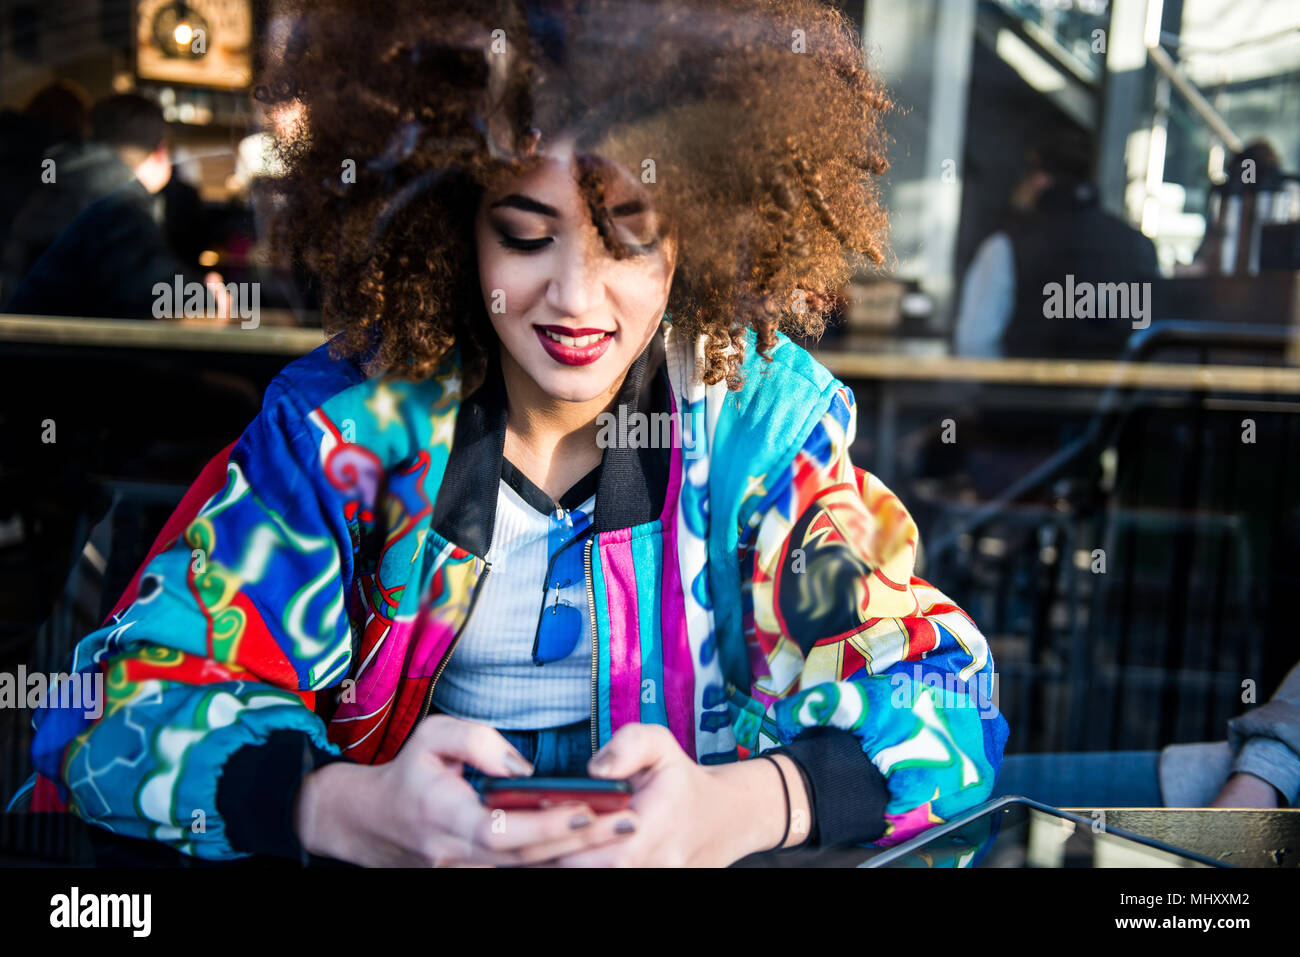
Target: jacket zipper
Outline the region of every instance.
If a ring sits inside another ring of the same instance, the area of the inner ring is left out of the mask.
[[[591,535],[586,544],[584,562],[589,605],[592,647],[591,692],[591,750],[594,755],[598,749],[597,718],[597,680],[598,646],[597,624],[594,597],[592,558],[595,536]]]
[[[451,657],[472,614],[491,570],[491,565],[485,563],[484,571],[476,585],[464,620],[458,629],[432,678],[420,715],[412,729],[422,721],[428,714],[431,707],[432,699],[437,682]]]

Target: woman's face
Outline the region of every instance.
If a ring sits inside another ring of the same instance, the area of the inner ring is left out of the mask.
[[[503,364],[527,375],[542,392],[556,399],[583,403],[612,393],[655,332],[665,311],[676,254],[670,241],[660,239],[655,214],[641,182],[621,169],[605,194],[616,234],[635,254],[618,261],[603,246],[577,184],[578,170],[569,141],[539,151],[544,161],[528,173],[485,192],[476,217],[475,230],[481,287],[488,315],[503,347]]]

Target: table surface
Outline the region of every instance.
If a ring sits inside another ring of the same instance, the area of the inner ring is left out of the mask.
[[[1063,809],[1090,819],[1099,811],[1104,825],[1184,848],[1236,867],[1291,868],[1300,867],[1300,808],[1265,809],[1181,808],[1139,808]]]
[[[1300,809],[1260,810],[1194,808],[1064,808],[1091,821],[1099,810],[1106,826],[1135,833],[1241,867],[1275,868],[1300,866]],[[170,867],[300,867],[301,863],[275,858],[251,858],[222,862],[206,862],[187,857],[162,844],[121,837],[91,826],[72,816],[18,812],[0,816],[0,866],[44,865],[165,868]],[[883,850],[859,845],[810,850],[798,849],[753,855],[733,865],[739,867],[857,867]],[[58,855],[35,853],[33,842],[55,830],[60,831],[62,852]],[[333,860],[312,858],[309,866],[324,867],[350,866]]]
[[[958,381],[1056,387],[1140,386],[1159,389],[1187,389],[1227,393],[1300,394],[1300,367],[1187,364],[1056,359],[975,359],[907,349],[885,352],[842,351],[827,347],[816,351],[815,356],[841,379],[873,379],[891,381]],[[237,322],[219,323],[209,320],[132,320],[0,315],[0,342],[35,343],[97,347],[257,353],[290,356],[303,355],[326,339],[321,329],[292,327],[292,313],[264,309],[259,327],[244,329]]]
[[[303,355],[320,345],[326,338],[320,329],[297,327],[290,323],[293,314],[277,310],[262,310],[258,327],[243,329],[237,320],[221,321],[207,319],[165,320],[92,319],[44,316],[0,315],[0,342],[30,343],[92,347],[263,353],[290,356]]]

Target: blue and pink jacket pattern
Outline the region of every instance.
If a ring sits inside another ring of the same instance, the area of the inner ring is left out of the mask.
[[[70,810],[92,823],[208,859],[238,857],[217,807],[218,782],[230,755],[279,731],[298,731],[319,748],[370,764],[391,760],[428,709],[435,684],[470,613],[487,568],[465,509],[447,509],[448,489],[467,478],[447,471],[457,437],[470,435],[459,360],[419,383],[369,378],[350,360],[332,360],[325,346],[286,367],[268,389],[262,411],[231,450],[224,486],[144,569],[134,601],[76,646],[73,671],[103,670],[107,699],[101,718],[50,708],[37,713],[33,760]],[[856,406],[851,392],[804,350],[782,337],[766,363],[749,340],[740,392],[701,381],[702,348],[665,325],[661,336],[674,435],[662,508],[618,527],[597,527],[580,545],[594,613],[591,720],[593,748],[631,721],[666,725],[685,752],[701,764],[736,760],[793,741],[809,728],[836,727],[852,734],[889,785],[882,844],[896,843],[989,798],[999,769],[1008,727],[993,703],[993,663],[985,637],[958,606],[913,573],[919,534],[907,510],[875,477],[850,464]]]

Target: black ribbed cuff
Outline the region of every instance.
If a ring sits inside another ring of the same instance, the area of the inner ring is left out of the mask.
[[[808,782],[814,818],[808,845],[821,847],[872,842],[881,837],[885,830],[884,812],[888,799],[888,787],[884,776],[863,750],[859,739],[847,730],[830,727],[816,727],[804,731],[788,745],[762,752],[767,755],[784,754],[796,764]]]
[[[293,821],[294,804],[301,781],[309,773],[326,764],[350,759],[318,747],[305,732],[286,729],[272,732],[263,743],[244,745],[227,759],[218,781],[216,803],[218,813],[225,823],[227,839],[233,850],[247,854],[265,854],[301,860],[306,853],[294,832]]]

